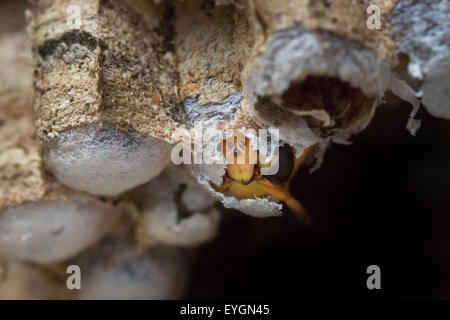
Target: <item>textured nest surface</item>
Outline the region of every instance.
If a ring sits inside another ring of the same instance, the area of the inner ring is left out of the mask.
[[[298,200],[296,176],[308,181],[307,171],[317,170],[323,162],[326,151],[332,143],[350,144],[353,135],[366,129],[389,90],[413,106],[406,128],[415,136],[422,122],[415,118],[422,101],[431,115],[449,119],[449,33],[450,9],[447,1],[376,0],[369,3],[380,8],[381,30],[367,28],[367,1],[348,0],[324,1],[295,0],[153,1],[34,0],[28,6],[22,1],[0,1],[0,62],[5,72],[0,73],[0,266],[8,270],[4,285],[0,284],[0,298],[75,298],[79,299],[118,298],[156,299],[181,297],[197,247],[213,240],[221,229],[222,214],[231,208],[260,219],[293,212],[303,224],[308,213]],[[285,154],[268,154],[268,164],[282,164],[277,176],[262,175],[263,163],[235,167],[231,164],[194,161],[212,145],[222,150],[231,135],[242,135],[244,143],[232,145],[236,159],[240,152],[262,152],[254,139],[260,129],[269,130]],[[66,268],[70,263],[83,268],[83,291],[66,292]],[[78,29],[66,19],[68,4],[78,6],[81,24]],[[175,166],[171,162],[176,154],[193,161]],[[210,133],[215,131],[223,135],[218,138]],[[255,240],[265,235],[253,234]]]

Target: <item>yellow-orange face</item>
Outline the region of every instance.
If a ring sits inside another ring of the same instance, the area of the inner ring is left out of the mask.
[[[240,133],[225,140],[223,144],[223,152],[226,158],[227,168],[227,173],[230,178],[245,185],[248,184],[253,177],[254,173],[257,156],[257,151],[252,149],[249,147],[250,143],[248,138]]]
[[[300,158],[295,159],[295,150],[288,145],[280,146],[278,150],[278,156],[271,159],[268,163],[262,160],[257,150],[250,147],[250,139],[239,133],[223,141],[223,152],[226,158],[226,175],[221,186],[212,185],[218,192],[229,193],[237,198],[244,199],[259,197],[272,197],[280,201],[284,201],[293,212],[298,213],[304,213],[303,207],[290,195],[288,189],[290,180],[306,157],[308,148]],[[274,161],[278,162],[278,171],[272,175],[261,175],[261,168],[273,165]]]

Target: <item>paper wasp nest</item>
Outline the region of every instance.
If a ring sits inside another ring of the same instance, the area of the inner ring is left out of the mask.
[[[390,86],[391,66],[397,61],[393,43],[387,32],[379,33],[366,31],[364,3],[355,4],[355,17],[350,21],[350,25],[342,26],[335,21],[340,11],[346,9],[344,2],[337,2],[333,10],[321,4],[314,5],[306,1],[247,1],[236,3],[236,7],[226,5],[202,10],[202,1],[190,1],[177,4],[175,12],[175,49],[180,75],[179,90],[188,118],[187,127],[191,129],[202,122],[204,132],[214,128],[224,133],[228,130],[237,132],[243,129],[278,129],[281,143],[290,146],[298,159],[310,146],[317,145],[310,158],[324,149],[329,140],[343,142],[353,134],[363,129],[369,122],[380,99]],[[219,191],[229,178],[229,169],[224,165],[194,164],[192,168],[200,183],[223,202],[225,207],[234,208],[255,216],[281,215],[282,206],[277,199],[287,202],[286,186],[271,185],[272,191],[266,194],[276,196],[246,197],[242,197]],[[388,13],[393,3],[387,1],[383,6],[384,12]],[[214,142],[207,139],[203,141],[203,149]],[[323,14],[316,20],[316,11]]]
[[[143,212],[138,229],[138,243],[144,246],[157,242],[170,245],[193,247],[213,239],[218,230],[221,215],[215,205],[216,201],[196,184],[195,180],[190,176],[187,167],[176,167],[171,165],[157,177],[149,183],[133,191],[135,201]]]
[[[399,27],[404,24],[403,14],[425,10],[431,15],[437,10],[435,4],[427,4],[421,9],[407,1],[382,0],[369,3],[378,7],[379,28],[368,27],[368,2],[341,0],[327,3],[302,0],[264,1],[164,1],[156,3],[135,0],[124,3],[116,1],[81,1],[76,2],[82,23],[76,28],[67,20],[66,2],[34,1],[28,18],[35,64],[36,101],[35,106],[37,133],[42,144],[45,166],[62,183],[75,189],[101,195],[117,195],[157,176],[170,162],[169,155],[174,146],[194,133],[199,124],[203,125],[202,133],[209,130],[240,132],[244,130],[276,129],[279,133],[280,146],[291,149],[280,159],[294,164],[307,151],[309,156],[301,163],[316,161],[317,168],[329,142],[346,143],[351,136],[367,127],[386,90],[390,90],[415,105],[407,128],[414,134],[421,123],[413,118],[419,107],[415,92],[397,71],[398,53],[407,49]],[[254,165],[255,176],[244,184],[255,182],[254,188],[264,188],[252,198],[251,190],[229,191],[236,187],[227,164],[206,164],[194,161],[192,170],[199,183],[226,206],[257,216],[280,215],[283,202],[300,208],[289,196],[289,175],[280,183],[271,183],[269,177],[260,174],[261,164]],[[207,137],[201,141],[200,149],[205,149],[214,142]],[[439,53],[447,46],[443,32],[436,32],[438,39],[444,39]],[[424,102],[441,97],[424,93]],[[243,133],[253,149],[258,148],[250,139],[251,134]],[[438,15],[439,21],[445,21],[445,9]],[[435,82],[430,75],[429,85],[425,80],[424,88]],[[412,62],[418,54],[411,50]],[[445,90],[433,85],[434,90]]]
[[[88,251],[70,262],[79,266],[85,272],[81,285],[83,289],[78,294],[78,299],[165,299],[173,299],[180,298],[186,284],[190,262],[189,253],[177,248],[161,246],[152,248],[139,255],[135,253],[133,241],[127,234],[119,234],[105,238],[100,245]]]
[[[42,162],[37,141],[34,136],[34,128],[31,112],[31,102],[30,95],[19,97],[13,97],[0,104],[0,116],[3,122],[0,128],[0,162],[1,166],[0,181],[0,258],[41,262],[48,262],[61,260],[72,256],[89,247],[110,231],[114,223],[121,214],[121,210],[111,202],[98,199],[90,195],[77,192],[67,188],[43,171]]]
[[[75,196],[65,200],[27,202],[18,206],[9,207],[0,211],[0,257],[15,260],[24,260],[38,262],[46,262],[61,261],[77,254],[93,244],[110,231],[121,212],[108,204],[104,204],[99,201],[86,196]]]
[[[5,23],[14,30],[12,38],[5,34],[0,35],[2,45],[1,64],[17,71],[11,74],[0,73],[0,250],[0,259],[19,260],[47,263],[69,258],[92,245],[110,231],[121,212],[118,206],[112,202],[72,190],[63,185],[45,171],[33,120],[33,91],[31,77],[31,63],[30,48],[27,44],[25,31],[20,23],[4,19]],[[6,2],[6,12],[17,7]]]
[[[410,82],[419,88],[423,104],[433,116],[450,119],[450,101],[447,96],[450,89],[450,57],[449,53],[450,45],[450,3],[445,0],[427,0],[423,1],[399,1],[389,18],[399,53],[406,54],[409,59],[407,68]]]
[[[66,130],[60,134],[58,138],[46,143],[44,153],[47,168],[64,184],[76,189],[102,195],[116,195],[148,181],[160,172],[168,164],[170,153],[170,145],[161,140],[144,136],[137,132],[130,130],[126,131],[118,130],[108,125],[102,128],[95,124],[91,124],[79,128]]]
[[[330,143],[345,143],[369,124],[385,93],[389,90],[414,105],[407,127],[414,135],[421,123],[414,117],[422,102],[431,114],[449,119],[449,1],[378,0],[374,1],[339,0],[333,1],[285,0],[148,1],[32,0],[27,11],[27,36],[23,19],[14,19],[26,9],[22,2],[5,1],[0,4],[0,63],[6,71],[0,74],[0,258],[21,266],[18,271],[30,272],[30,282],[46,281],[40,270],[29,270],[27,262],[42,264],[73,260],[86,263],[89,276],[85,284],[91,291],[77,298],[122,297],[152,298],[178,296],[180,288],[170,280],[183,272],[165,260],[184,263],[183,249],[166,247],[193,247],[211,240],[219,230],[220,214],[216,201],[255,217],[280,216],[286,209],[296,213],[306,223],[310,222],[300,202],[289,191],[290,183],[301,165],[310,165],[318,168]],[[368,28],[369,4],[379,8],[379,28]],[[122,220],[131,221],[133,229],[124,238],[110,235],[125,225]],[[229,153],[234,160],[254,156],[255,163],[221,162]],[[275,153],[264,154],[262,146],[277,141]],[[103,264],[95,255],[104,256],[110,249],[113,257]],[[51,284],[43,295],[58,296]],[[156,269],[156,283],[146,269]],[[220,157],[212,157],[206,150],[219,151]],[[107,296],[106,292],[120,288],[115,296]],[[279,166],[275,173],[266,173],[274,165]],[[262,129],[270,133],[260,141]],[[107,240],[97,247],[92,247],[106,236]],[[127,268],[136,271],[136,279]]]
[[[129,233],[125,230],[114,234],[105,238],[102,242],[73,259],[68,260],[65,264],[36,265],[10,261],[0,265],[2,269],[0,292],[0,299],[87,299],[91,300],[102,299],[173,299],[181,297],[187,283],[190,261],[190,253],[178,248],[164,247],[158,247],[152,248],[139,255],[135,253],[133,241]],[[82,272],[81,283],[81,290],[68,290],[66,285],[67,275],[65,265],[78,266]]]
[[[172,63],[164,58],[163,43],[166,39],[160,37],[154,30],[161,22],[162,15],[149,3],[142,1],[132,1],[129,6],[118,1],[81,1],[69,4],[79,7],[83,22],[78,30],[68,23],[66,9],[70,2],[59,1],[55,2],[37,1],[33,5],[29,15],[29,32],[32,42],[36,66],[34,74],[36,98],[37,132],[44,146],[47,167],[60,181],[73,188],[101,195],[115,195],[146,182],[159,173],[170,162],[170,128],[176,125],[179,114],[176,105]],[[138,12],[144,9],[147,15],[144,19]]]

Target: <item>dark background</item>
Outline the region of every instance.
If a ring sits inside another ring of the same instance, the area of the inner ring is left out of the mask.
[[[450,298],[450,121],[433,118],[422,108],[418,115],[423,123],[415,138],[405,129],[411,107],[392,98],[390,103],[379,108],[368,128],[351,139],[355,144],[348,146],[334,145],[327,151],[322,168],[310,175],[306,167],[298,172],[291,186],[291,192],[304,206],[315,222],[312,228],[300,227],[293,215],[287,214],[281,218],[256,219],[232,210],[224,210],[223,221],[218,239],[201,247],[193,268],[193,275],[187,294],[187,298]],[[366,269],[371,263],[381,267],[381,290],[368,290],[366,286]]]

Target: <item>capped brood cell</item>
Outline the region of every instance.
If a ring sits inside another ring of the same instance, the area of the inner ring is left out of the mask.
[[[159,173],[170,162],[171,132],[177,128],[183,116],[177,104],[173,61],[167,58],[163,49],[165,39],[163,35],[166,21],[162,21],[166,4],[154,5],[150,2],[132,1],[125,3],[114,1],[78,1],[82,22],[79,30],[68,24],[64,2],[48,3],[41,1],[34,3],[29,16],[29,33],[32,41],[35,64],[34,78],[36,90],[35,109],[38,136],[43,144],[47,168],[63,183],[73,188],[99,195],[115,195],[148,181]]]

